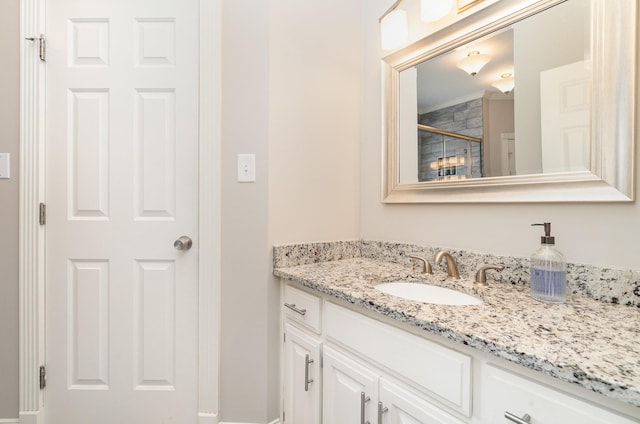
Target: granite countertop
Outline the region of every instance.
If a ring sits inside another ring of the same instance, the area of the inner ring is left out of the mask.
[[[429,332],[497,356],[564,381],[570,382],[640,408],[640,309],[632,307],[601,302],[582,296],[571,296],[566,304],[550,304],[537,301],[529,296],[529,287],[489,281],[489,287],[476,289],[470,279],[453,280],[438,272],[433,276],[428,276],[407,265],[364,258],[353,258],[273,269],[276,276],[297,282],[306,287],[420,328]],[[481,305],[455,306],[429,304],[400,299],[376,290],[374,285],[395,280],[427,281],[431,284],[455,289],[482,298]]]

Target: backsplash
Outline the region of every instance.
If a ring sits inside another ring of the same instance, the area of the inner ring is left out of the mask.
[[[436,265],[432,259],[440,248],[393,242],[361,240],[309,243],[274,246],[273,255],[274,268],[284,268],[313,263],[361,257],[389,262],[417,265],[417,261],[410,259],[409,255],[423,256],[431,262],[435,272],[446,272],[444,264]],[[578,296],[586,296],[602,302],[621,304],[640,308],[640,270],[616,269],[591,265],[568,263],[567,277],[569,293]],[[447,249],[456,261],[462,278],[472,279],[480,266],[488,264],[504,265],[505,269],[500,272],[491,271],[487,277],[498,282],[522,285],[529,285],[529,258],[492,255],[463,250]]]
[[[361,246],[362,242],[358,240],[343,241],[308,243],[274,246],[273,253],[273,262],[274,268],[283,268],[307,264],[359,257],[361,256]]]

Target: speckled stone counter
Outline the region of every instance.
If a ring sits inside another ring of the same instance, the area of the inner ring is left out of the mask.
[[[523,284],[509,284],[492,280],[487,288],[475,288],[471,280],[464,278],[460,280],[447,279],[441,269],[435,269],[435,276],[427,277],[409,264],[364,257],[357,253],[354,242],[343,242],[341,246],[331,245],[329,250],[323,250],[323,261],[311,260],[291,260],[295,255],[291,249],[274,250],[275,275],[333,297],[461,343],[559,379],[575,384],[640,408],[640,308],[598,301],[578,293],[570,294],[567,304],[549,304],[536,301],[529,296],[529,287]],[[470,306],[447,306],[408,301],[375,290],[377,284],[396,280],[417,281],[451,288],[482,298],[483,304]]]

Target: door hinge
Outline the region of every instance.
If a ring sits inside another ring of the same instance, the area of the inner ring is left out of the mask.
[[[45,366],[40,366],[39,371],[39,386],[41,390],[45,388],[46,386],[46,370]]]
[[[46,204],[42,203],[40,203],[39,210],[39,221],[40,225],[45,225],[46,223]]]
[[[43,34],[39,34],[41,35],[38,38],[34,37],[26,37],[25,39],[33,42],[38,41],[39,45],[39,57],[41,61],[46,62],[46,43],[45,38]]]

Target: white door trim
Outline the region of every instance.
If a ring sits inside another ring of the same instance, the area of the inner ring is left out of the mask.
[[[45,200],[45,133],[45,64],[39,60],[37,42],[25,41],[21,44],[20,201],[19,250],[19,424],[45,424],[45,406],[43,393],[39,387],[39,367],[45,364],[45,227],[38,223],[39,204]],[[218,423],[219,409],[220,271],[220,182],[221,142],[220,127],[221,117],[220,104],[221,90],[220,81],[221,59],[221,0],[200,0],[199,181],[199,256],[207,260],[199,260],[199,347],[198,384],[199,389],[198,424],[214,424]],[[21,0],[21,39],[45,34],[45,0]]]

